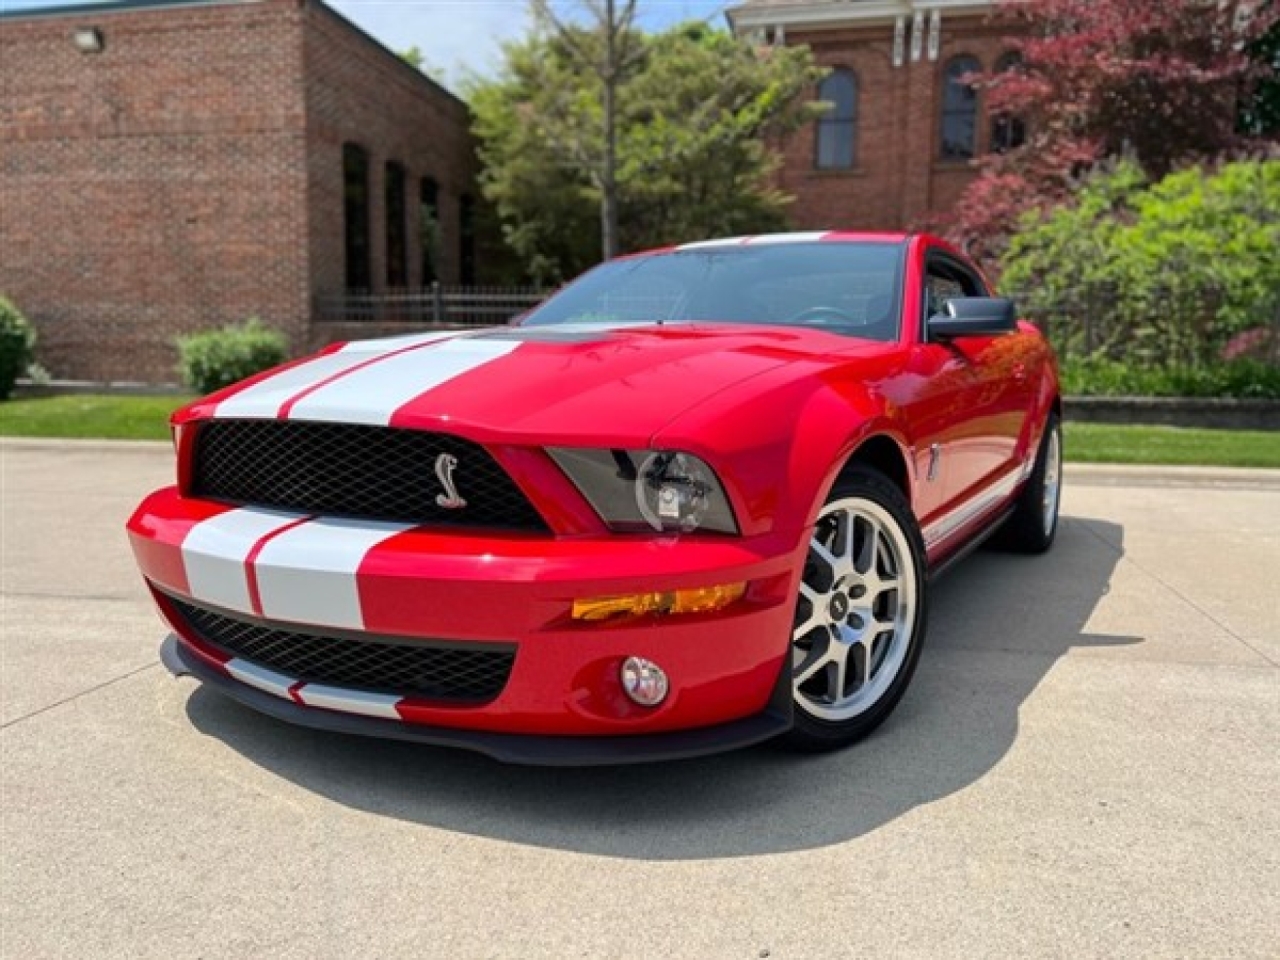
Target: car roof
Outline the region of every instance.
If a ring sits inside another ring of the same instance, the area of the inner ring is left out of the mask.
[[[816,231],[803,231],[717,238],[639,251],[617,258],[623,259],[677,252],[747,246],[751,247],[808,243],[903,243],[913,238],[913,234],[898,232]]]

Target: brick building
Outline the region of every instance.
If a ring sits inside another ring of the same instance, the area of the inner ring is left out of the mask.
[[[312,321],[316,298],[355,288],[377,290],[470,280],[473,153],[466,107],[319,0],[120,0],[106,3],[0,15],[0,287],[39,328],[38,359],[58,378],[165,382],[176,379],[174,336],[256,316],[288,333],[296,352],[328,338]]]
[[[817,62],[833,71],[812,94],[835,107],[812,127],[787,139],[778,184],[796,199],[789,212],[799,228],[902,229],[930,212],[950,209],[974,176],[973,157],[1019,143],[1024,132],[1017,119],[986,116],[979,93],[961,80],[971,74],[1002,69],[1017,62],[1006,41],[1010,26],[992,19],[997,0],[751,0],[727,12],[734,32],[757,42],[810,46]]]

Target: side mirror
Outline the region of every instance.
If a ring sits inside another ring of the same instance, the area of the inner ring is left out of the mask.
[[[951,298],[947,303],[945,312],[930,317],[926,323],[930,341],[969,336],[992,336],[1012,332],[1016,329],[1016,307],[1013,300],[1006,298],[984,297]]]

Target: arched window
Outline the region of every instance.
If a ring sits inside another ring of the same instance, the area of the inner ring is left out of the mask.
[[[849,169],[854,166],[857,116],[857,81],[855,75],[847,69],[837,69],[822,81],[818,89],[818,99],[832,104],[832,108],[817,120],[817,137],[815,165],[818,169]]]
[[[971,80],[967,82],[964,78],[977,75],[982,70],[979,62],[974,56],[962,55],[953,58],[946,64],[942,99],[940,157],[943,161],[958,161],[972,158],[976,153],[977,113],[978,102],[976,90]]]
[[[990,133],[990,151],[998,153],[1004,153],[1021,147],[1026,142],[1026,126],[1023,118],[1007,113],[999,113],[992,117]],[[1020,69],[1023,57],[1016,51],[1009,51],[1001,56],[995,65],[995,73],[1000,74]]]

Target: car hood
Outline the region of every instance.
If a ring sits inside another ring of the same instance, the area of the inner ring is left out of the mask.
[[[644,442],[674,418],[725,389],[786,364],[800,364],[809,371],[863,353],[882,353],[891,345],[808,329],[721,324],[609,327],[595,324],[521,328],[509,327],[455,334],[434,334],[351,343],[226,390],[192,406],[178,419],[261,418],[363,423],[458,432],[482,441],[582,444]]]

